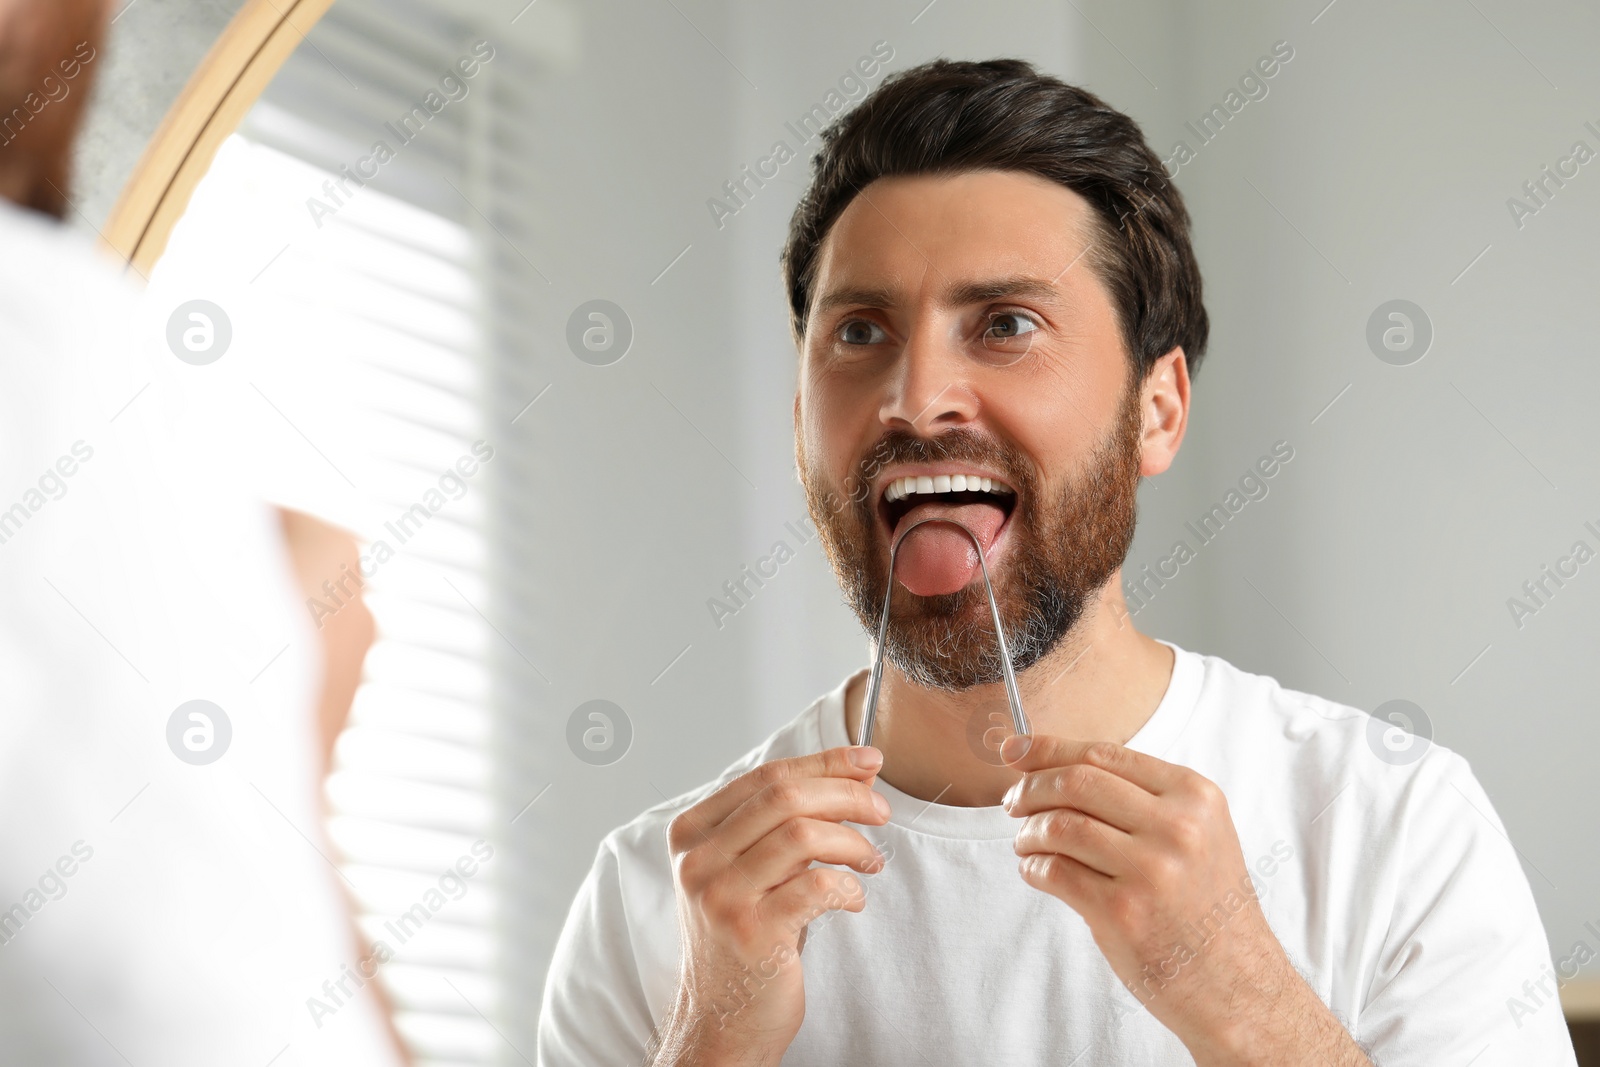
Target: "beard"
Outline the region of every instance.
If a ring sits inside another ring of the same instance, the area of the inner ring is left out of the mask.
[[[989,573],[1015,672],[1020,673],[1051,653],[1079,622],[1088,606],[1125,560],[1134,536],[1142,431],[1137,378],[1128,385],[1110,431],[1085,464],[1084,470],[1047,497],[1030,460],[1008,444],[966,429],[949,430],[929,439],[893,429],[883,436],[857,468],[856,490],[843,497],[807,467],[803,447],[797,447],[797,459],[810,513],[847,602],[870,637],[876,638],[888,582],[889,544],[881,535],[877,496],[866,490],[877,472],[892,463],[970,462],[1001,473],[1018,495],[1004,534],[1010,541],[1001,565]],[[950,594],[920,597],[896,583],[885,640],[884,656],[915,685],[956,692],[1003,680],[1000,652],[983,583],[979,579]]]

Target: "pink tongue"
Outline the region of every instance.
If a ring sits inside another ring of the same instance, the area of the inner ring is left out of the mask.
[[[908,533],[900,544],[895,565],[895,577],[912,593],[919,596],[943,595],[960,591],[975,577],[979,568],[979,559],[971,540],[960,530],[947,522],[929,522]],[[902,517],[896,527],[895,536],[920,520],[936,516],[955,520],[968,528],[982,542],[986,556],[991,550],[996,536],[1005,519],[1005,512],[996,505],[980,503],[954,505],[931,503],[917,505]]]

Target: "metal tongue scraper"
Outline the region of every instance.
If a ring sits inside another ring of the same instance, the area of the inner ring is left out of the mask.
[[[1022,707],[997,604],[988,573],[982,545],[978,538],[965,525],[952,519],[940,517],[930,517],[915,522],[904,531],[891,548],[887,585],[877,637],[875,660],[871,671],[863,716],[859,731],[858,745],[867,746],[872,742],[883,667],[886,634],[894,584],[894,569],[899,547],[911,531],[926,523],[941,522],[954,526],[968,536],[977,551],[1000,651],[1003,676],[1015,732],[1019,734],[1030,734],[1030,728]]]

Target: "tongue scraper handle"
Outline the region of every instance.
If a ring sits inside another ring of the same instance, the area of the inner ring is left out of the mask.
[[[885,645],[894,581],[894,568],[899,548],[911,531],[926,523],[942,522],[956,527],[971,540],[977,552],[999,647],[1003,677],[1015,732],[1019,734],[1030,734],[1030,728],[1023,710],[997,603],[988,572],[981,542],[965,525],[952,519],[940,517],[930,517],[915,522],[905,530],[892,546],[888,571],[888,580],[878,632],[875,658],[871,673],[857,745],[866,746],[872,744],[878,699],[880,692]]]

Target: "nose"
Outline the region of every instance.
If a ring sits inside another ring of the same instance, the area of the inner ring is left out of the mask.
[[[886,426],[928,436],[943,428],[962,425],[973,420],[978,413],[978,400],[968,381],[971,364],[932,316],[915,326],[899,354],[880,412],[880,421]]]

